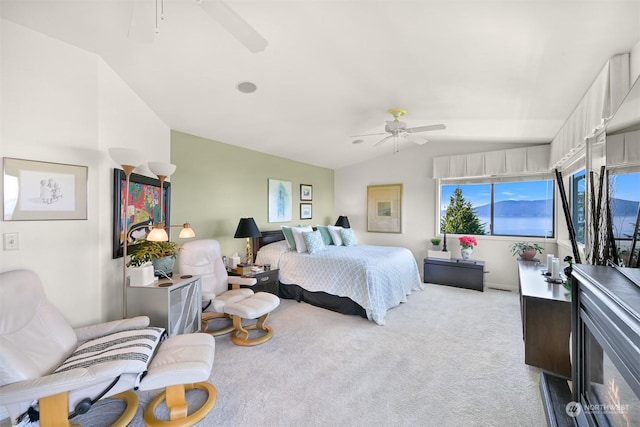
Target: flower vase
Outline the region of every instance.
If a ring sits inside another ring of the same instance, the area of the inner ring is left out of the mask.
[[[473,248],[462,248],[460,249],[461,253],[461,256],[463,260],[469,260],[471,257],[473,250]]]

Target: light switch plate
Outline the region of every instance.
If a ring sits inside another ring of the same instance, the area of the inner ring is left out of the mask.
[[[3,238],[4,236],[3,243],[3,247],[5,251],[14,250],[19,250],[18,233],[4,233]]]

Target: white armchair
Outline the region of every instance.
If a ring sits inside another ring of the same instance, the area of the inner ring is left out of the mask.
[[[34,272],[25,269],[0,273],[0,406],[6,407],[13,421],[26,412],[34,401],[38,401],[40,426],[69,426],[69,415],[87,412],[95,401],[104,397],[117,397],[126,401],[127,407],[115,425],[126,425],[136,413],[138,400],[133,390],[140,384],[142,389],[152,389],[159,384],[164,387],[174,386],[183,379],[168,375],[148,364],[162,336],[162,328],[147,328],[150,320],[144,316],[75,329],[71,327],[63,316],[47,299],[38,277]],[[208,379],[212,368],[215,343],[211,337],[200,333],[184,339],[182,346],[199,350],[196,360],[191,354],[182,358],[166,357],[159,361],[165,366],[169,363],[188,367],[200,361],[199,367],[190,370],[191,376],[201,381]],[[79,352],[78,348],[95,348],[94,341],[127,342],[126,349],[116,344],[87,356],[87,352]],[[199,388],[206,388],[211,398],[204,406],[210,410],[215,402],[215,388],[208,384]],[[144,381],[140,383],[141,373],[149,371]],[[148,376],[152,379],[143,387]],[[159,358],[160,351],[153,361]]]
[[[202,330],[216,336],[232,332],[234,328],[230,316],[225,313],[225,306],[241,301],[254,295],[253,289],[247,288],[241,288],[240,285],[251,286],[256,284],[256,278],[245,278],[237,276],[228,276],[226,268],[222,260],[220,245],[218,241],[211,239],[201,239],[188,242],[182,245],[178,260],[180,274],[201,275],[203,308],[202,317]],[[209,321],[215,319],[227,319],[226,325],[209,331]],[[228,289],[230,284],[233,289]]]

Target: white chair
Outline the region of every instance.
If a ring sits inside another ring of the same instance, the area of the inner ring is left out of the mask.
[[[16,270],[0,273],[0,406],[6,407],[13,422],[30,409],[34,401],[38,402],[39,419],[41,427],[56,426],[70,426],[69,417],[87,412],[96,401],[105,397],[121,398],[128,405],[114,426],[126,426],[136,413],[139,400],[133,389],[152,390],[166,387],[166,393],[161,393],[148,412],[165,398],[173,425],[191,425],[204,417],[213,407],[216,397],[215,388],[207,382],[213,365],[215,342],[211,336],[204,334],[194,334],[172,337],[159,344],[163,332],[161,328],[148,328],[149,319],[144,316],[73,329],[59,311],[47,300],[38,276],[30,270]],[[187,403],[184,397],[185,390],[193,387],[205,390],[209,394],[204,404],[192,414],[187,416]],[[151,414],[144,414],[148,425],[161,425],[163,421]]]
[[[252,286],[256,283],[256,279],[236,276],[228,276],[226,268],[222,260],[220,245],[217,240],[209,239],[191,240],[182,245],[178,261],[180,274],[189,274],[201,276],[203,309],[202,316],[202,330],[214,336],[230,333],[234,330],[231,318],[224,310],[226,305],[238,302],[254,295],[253,289],[247,288],[240,288],[241,285]],[[222,318],[228,319],[227,325],[209,331],[209,321]],[[233,289],[228,289],[230,284]]]
[[[180,274],[202,275],[203,302],[207,305],[203,312],[203,330],[208,330],[208,321],[218,318],[227,318],[232,320],[231,325],[208,332],[214,335],[232,332],[231,339],[236,345],[251,346],[267,342],[273,335],[273,329],[265,324],[268,315],[279,305],[280,301],[278,297],[272,294],[264,292],[255,293],[249,288],[240,288],[240,285],[254,286],[256,282],[256,278],[245,278],[237,276],[229,276],[222,260],[219,243],[212,239],[202,239],[184,243],[179,258]],[[250,337],[249,330],[258,330],[258,337]],[[243,319],[257,320],[254,324],[243,324]],[[233,287],[229,291],[229,283]]]

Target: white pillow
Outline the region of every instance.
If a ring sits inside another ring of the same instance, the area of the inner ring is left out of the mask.
[[[341,231],[342,227],[336,226],[328,226],[330,235],[331,235],[333,242],[334,245],[338,246],[343,245],[343,242],[340,233],[340,229]]]
[[[301,227],[292,227],[291,229],[293,233],[294,238],[296,245],[296,251],[299,253],[309,252],[308,251],[304,238],[302,234],[304,232],[312,232],[313,228],[310,226],[305,226]]]

